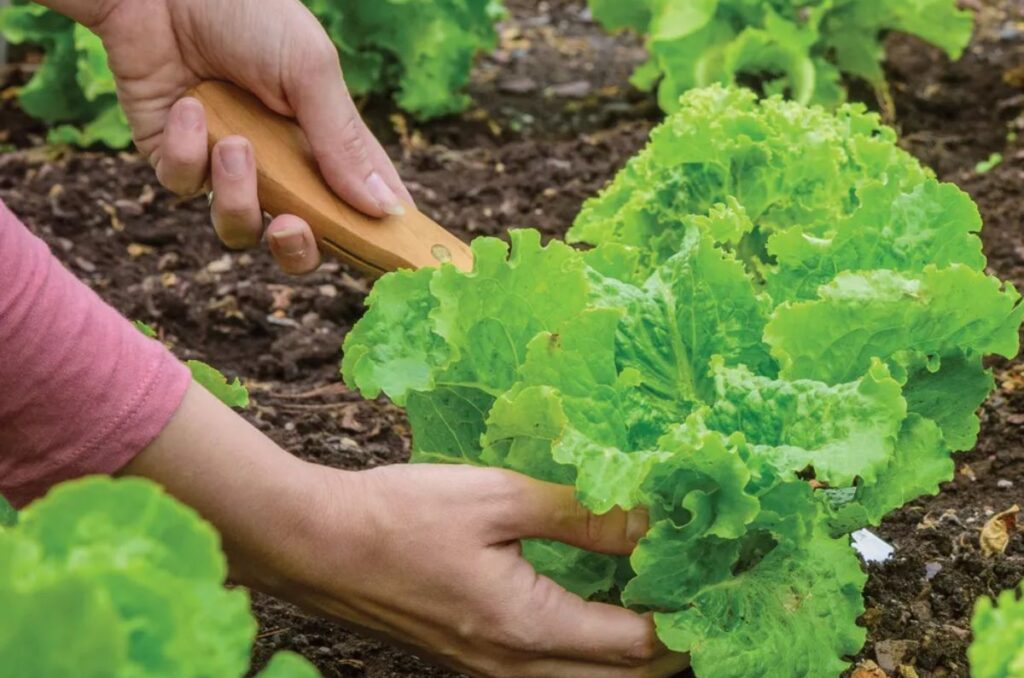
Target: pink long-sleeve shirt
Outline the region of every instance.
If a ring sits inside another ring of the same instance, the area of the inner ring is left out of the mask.
[[[66,269],[52,255],[45,243],[33,236],[0,201],[0,493],[16,506],[24,505],[58,482],[90,474],[115,473],[158,436],[179,406],[190,381],[189,371],[158,342],[147,338]]]

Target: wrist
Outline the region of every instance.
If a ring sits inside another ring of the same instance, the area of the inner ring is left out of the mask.
[[[256,567],[231,569],[239,582],[323,614],[343,619],[349,616],[340,608],[346,584],[361,579],[359,573],[365,569],[360,562],[369,550],[374,531],[365,511],[364,473],[340,470],[304,462],[304,470],[293,475],[293,482],[279,490],[278,509],[271,518],[276,524],[273,536],[263,533],[261,544],[273,550],[258,559],[246,559]]]

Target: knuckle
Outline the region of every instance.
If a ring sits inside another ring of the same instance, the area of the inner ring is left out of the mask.
[[[340,60],[336,49],[330,39],[325,35],[309,44],[303,55],[303,70],[307,75],[324,76],[332,76],[336,73],[340,73]]]
[[[369,154],[369,150],[365,139],[361,129],[361,124],[357,116],[352,115],[344,124],[342,139],[342,149],[349,162],[353,162],[361,164],[368,162]]]
[[[248,225],[254,221],[254,215],[258,214],[258,208],[243,196],[227,191],[220,192],[214,191],[214,198],[213,211],[223,220],[234,223],[242,222]]]
[[[167,164],[161,164],[157,171],[157,178],[160,184],[176,195],[183,196],[189,196],[196,192],[192,183],[186,177],[177,172],[168,168]]]
[[[525,493],[525,489],[520,479],[512,473],[499,469],[481,469],[477,486],[486,498],[502,506],[514,505],[520,503]]]
[[[651,661],[658,655],[658,640],[653,626],[648,626],[643,633],[633,641],[627,651],[625,658],[629,661],[637,665],[643,664]]]

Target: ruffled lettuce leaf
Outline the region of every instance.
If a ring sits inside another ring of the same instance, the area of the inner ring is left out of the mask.
[[[780,305],[766,328],[765,339],[780,365],[782,375],[792,379],[811,378],[837,384],[855,377],[869,367],[873,359],[878,358],[905,366],[916,357],[924,356],[928,365],[938,367],[943,356],[965,354],[1015,356],[1019,349],[1019,331],[1024,313],[1019,294],[1012,286],[957,263],[946,268],[928,266],[916,277],[887,270],[841,273],[819,289],[817,300]]]
[[[729,432],[742,431],[751,445],[751,450],[783,475],[789,476],[811,469],[816,480],[834,486],[849,486],[857,479],[873,484],[892,457],[901,425],[907,414],[907,406],[898,383],[883,363],[875,361],[864,376],[853,382],[835,385],[809,380],[779,380],[755,375],[748,367],[725,368],[719,357],[714,362],[716,385],[715,403],[703,415],[708,428]]]
[[[773,235],[767,243],[768,254],[778,263],[769,273],[767,287],[775,303],[791,300],[814,299],[820,286],[832,280],[838,272],[884,269],[909,273],[920,273],[929,265],[943,267],[959,263],[980,272],[987,265],[978,233],[982,225],[978,209],[969,196],[955,186],[929,179],[910,191],[904,193],[897,184],[870,183],[859,188],[859,206],[837,225],[815,223],[801,224]]]
[[[842,658],[857,653],[863,644],[867,632],[854,621],[864,612],[861,591],[867,578],[846,538],[834,539],[819,533],[798,548],[776,547],[752,567],[720,581],[711,581],[689,597],[689,605],[674,612],[659,612],[654,615],[661,640],[671,649],[690,653],[693,668],[698,676],[756,676],[769,666],[781,676],[835,677],[848,666]],[[648,546],[640,546],[634,560],[646,556]],[[700,551],[689,554],[689,558],[704,558]],[[656,527],[650,539],[659,535]]]

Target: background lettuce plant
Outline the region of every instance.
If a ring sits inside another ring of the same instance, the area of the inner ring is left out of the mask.
[[[609,30],[630,28],[645,36],[651,59],[634,74],[633,83],[644,90],[658,87],[659,102],[666,111],[676,110],[682,92],[716,83],[728,84],[760,82],[766,94],[785,93],[801,103],[817,103],[832,107],[844,102],[846,95],[841,76],[859,77],[874,87],[884,101],[889,99],[882,63],[884,56],[883,34],[892,30],[916,35],[942,49],[952,58],[959,58],[971,37],[973,21],[970,12],[958,9],[956,0],[633,0],[589,0],[595,18]]]
[[[34,44],[43,47],[45,57],[38,70],[20,93],[19,102],[26,113],[50,125],[49,142],[85,146],[100,144],[115,148],[126,148],[131,142],[131,132],[117,100],[115,83],[107,65],[106,54],[101,41],[94,34],[58,13],[26,0],[16,0],[11,6],[0,8],[0,33],[12,44]]]
[[[0,632],[0,674],[26,676],[172,676],[191,677],[247,675],[257,627],[244,589],[223,587],[228,571],[216,531],[193,511],[178,503],[154,484],[140,479],[118,480],[97,477],[63,484],[19,514],[0,507]],[[259,676],[263,678],[310,678],[319,675],[314,667],[296,654],[280,653]]]
[[[427,119],[463,110],[470,102],[463,90],[468,83],[475,57],[481,52],[491,52],[497,45],[494,23],[505,14],[500,0],[302,0],[324,24],[339,50],[348,86],[355,95],[392,92],[397,106],[423,119]]]
[[[586,205],[569,237],[596,247],[585,252],[556,241],[543,247],[536,231],[513,232],[510,245],[487,237],[474,242],[475,270],[465,274],[451,267],[388,274],[373,287],[365,316],[347,337],[342,367],[346,382],[369,398],[384,393],[406,409],[413,429],[414,460],[500,466],[553,482],[574,484],[582,501],[595,512],[645,505],[651,512],[651,529],[629,559],[591,554],[550,542],[527,542],[525,552],[538,569],[575,592],[654,612],[660,638],[672,649],[691,653],[697,676],[736,677],[759,675],[767,665],[780,675],[837,676],[865,641],[858,624],[865,578],[847,535],[920,495],[932,493],[954,473],[950,452],[972,447],[978,431],[977,407],[993,387],[981,360],[986,354],[1016,355],[1024,307],[1016,290],[985,274],[978,211],[967,195],[935,177],[895,144],[895,134],[860,106],[844,106],[834,115],[776,97],[760,102],[750,91],[714,88],[692,91],[604,192]]]
[[[357,96],[393,92],[397,106],[423,119],[461,111],[470,101],[462,90],[467,85],[474,59],[479,52],[493,50],[497,40],[494,24],[504,13],[499,0],[302,0],[324,24],[340,52],[350,90]],[[53,126],[48,141],[85,146],[99,144],[122,149],[131,143],[131,131],[117,101],[115,85],[101,40],[94,34],[53,11],[25,0],[16,0],[11,7],[0,8],[0,32],[13,44],[27,43],[42,46],[46,58],[19,96],[25,112]]]
[[[1024,602],[1021,598],[1020,589],[1004,590],[995,601],[986,597],[979,599],[972,620],[973,641],[968,650],[972,678],[1015,678],[1024,675],[1024,646],[1020,643],[1024,633]]]

